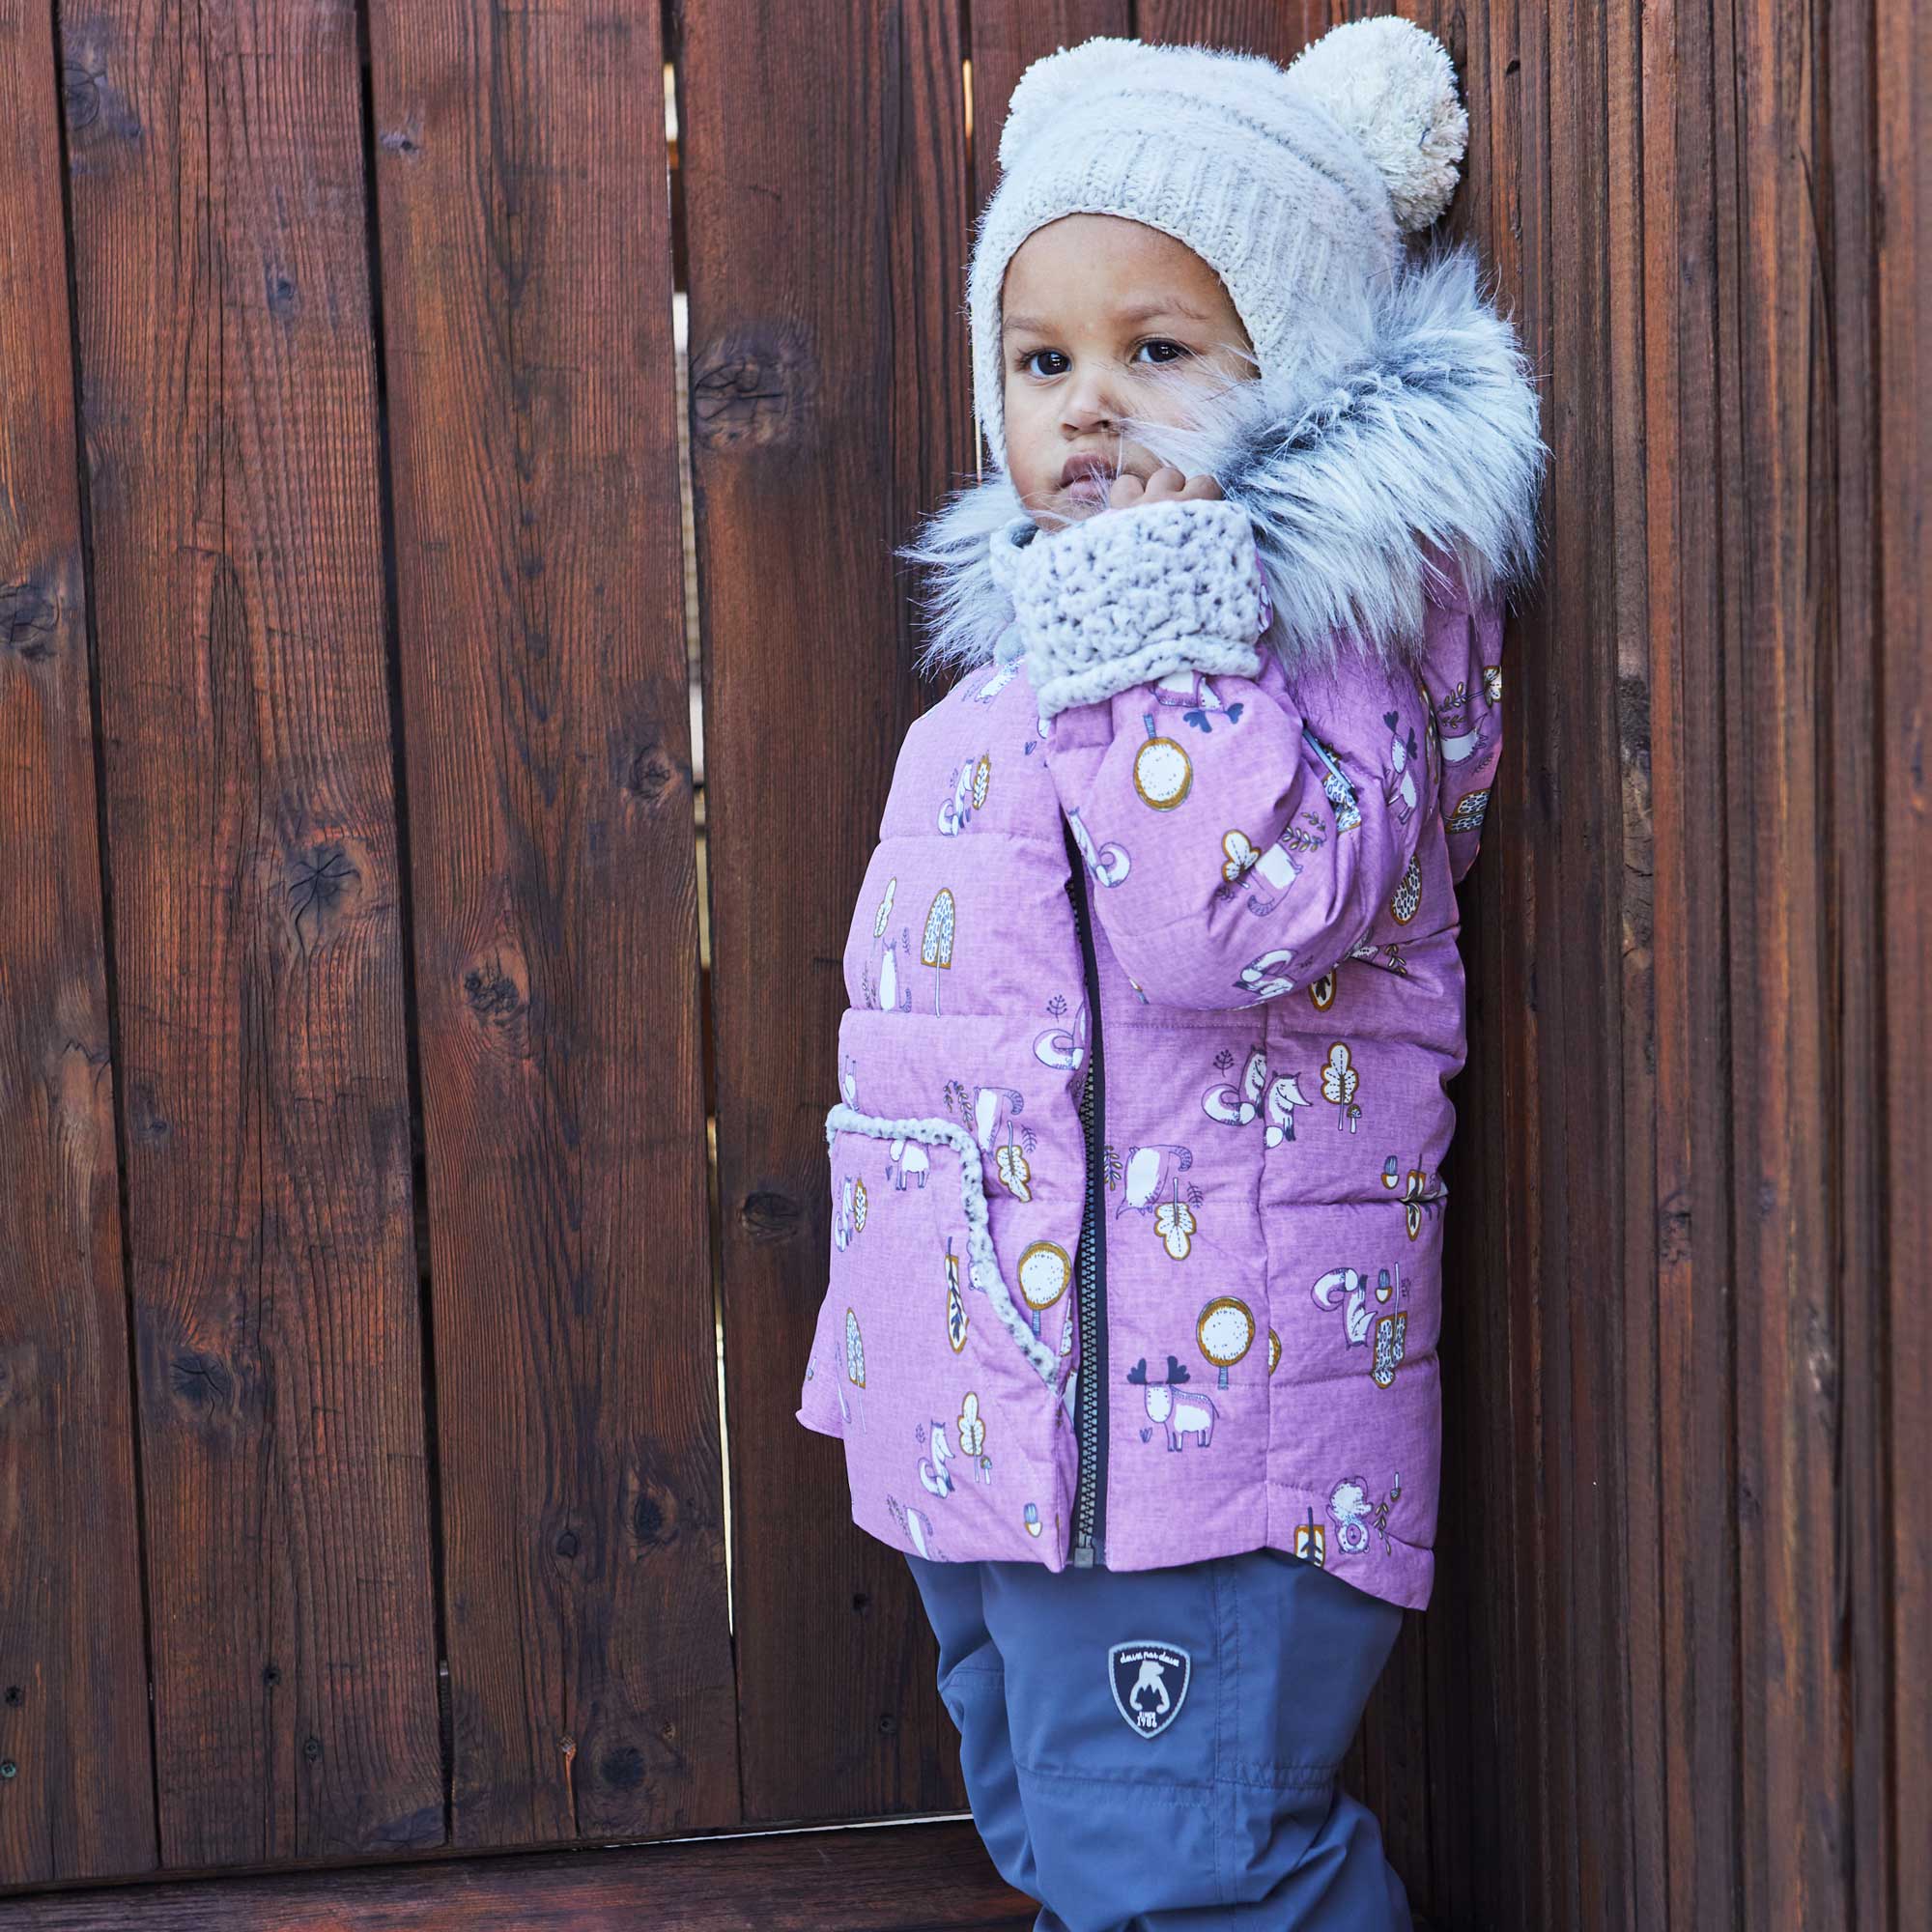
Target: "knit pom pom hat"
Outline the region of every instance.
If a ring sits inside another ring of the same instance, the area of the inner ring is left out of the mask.
[[[1285,70],[1260,56],[1099,36],[1033,62],[1015,87],[999,145],[1000,180],[978,223],[968,279],[976,414],[997,465],[1005,469],[1001,298],[1009,260],[1033,230],[1074,212],[1117,214],[1170,233],[1216,270],[1250,337],[1264,385],[1285,395],[1306,364],[1335,354],[1338,337],[1362,328],[1398,270],[1403,233],[1426,228],[1448,206],[1469,127],[1447,52],[1432,34],[1395,16],[1341,25],[1311,44]]]

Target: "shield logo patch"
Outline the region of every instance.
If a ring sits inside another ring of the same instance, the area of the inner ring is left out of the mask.
[[[1108,1654],[1110,1683],[1114,1700],[1124,1721],[1139,1736],[1151,1740],[1172,1723],[1181,1708],[1191,1676],[1191,1657],[1184,1648],[1161,1640],[1136,1639],[1111,1645]]]

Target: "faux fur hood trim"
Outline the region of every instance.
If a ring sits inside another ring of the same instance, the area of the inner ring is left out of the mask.
[[[1129,418],[1122,434],[1159,459],[1216,478],[1226,497],[1247,510],[1274,611],[1264,638],[1292,673],[1331,665],[1349,633],[1385,661],[1419,662],[1428,592],[1453,592],[1432,553],[1453,566],[1472,602],[1525,582],[1536,566],[1538,498],[1548,451],[1540,437],[1534,380],[1512,327],[1479,288],[1474,251],[1460,244],[1408,263],[1356,326],[1353,350],[1329,355],[1326,378],[1283,398],[1262,377],[1191,398],[1185,427]],[[924,519],[897,554],[924,570],[919,600],[926,638],[916,662],[922,675],[943,675],[989,662],[1014,612],[989,563],[992,535],[1027,514],[1008,471],[998,467]]]

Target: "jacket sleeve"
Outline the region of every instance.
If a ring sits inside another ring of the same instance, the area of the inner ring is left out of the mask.
[[[1330,669],[1291,679],[1273,651],[1260,646],[1265,598],[1244,512],[1216,499],[1140,506],[1099,514],[1022,552],[1008,583],[1047,736],[1047,765],[1090,874],[1089,901],[1119,961],[1149,1002],[1193,1009],[1236,1008],[1285,994],[1320,979],[1360,943],[1409,869],[1427,811],[1427,698],[1412,675],[1345,647]]]
[[[1445,667],[1436,692],[1444,775],[1439,795],[1452,885],[1461,885],[1476,857],[1501,757],[1504,726],[1502,705],[1503,600],[1499,591],[1478,599],[1447,599],[1431,610],[1431,622],[1444,630],[1431,653],[1431,662]]]

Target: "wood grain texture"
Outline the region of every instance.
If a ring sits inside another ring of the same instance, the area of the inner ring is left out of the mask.
[[[103,1932],[136,1924],[145,1932],[633,1932],[644,1924],[689,1932],[1032,1932],[1036,1908],[1000,1880],[970,1824],[944,1822],[852,1830],[681,1839],[664,1844],[478,1859],[435,1859],[353,1869],[45,1893],[12,1902],[6,1923],[19,1932]]]
[[[426,1156],[445,1610],[453,1731],[452,1838],[478,1847],[662,1833],[736,1823],[738,1799],[707,1214],[690,729],[687,704],[663,61],[656,12],[445,1],[369,16]]]
[[[105,804],[144,1486],[161,1862],[174,1866],[434,1845],[443,1838],[411,1190],[398,845],[393,802],[355,12],[328,1],[295,12],[100,3],[61,10],[86,489],[90,499]]]
[[[1878,535],[1878,765],[1882,949],[1872,963],[1885,977],[1880,1034],[1884,1131],[1884,1282],[1872,1321],[1889,1376],[1882,1393],[1882,1458],[1874,1490],[1887,1510],[1875,1539],[1884,1651],[1863,1676],[1857,1717],[1884,1719],[1883,1793],[1871,1807],[1892,1855],[1881,1885],[1861,1886],[1861,1924],[1905,1924],[1932,1894],[1932,1832],[1924,1831],[1932,1762],[1932,1684],[1921,1665],[1932,1626],[1932,1493],[1923,1473],[1932,1463],[1932,1339],[1918,1292],[1932,1246],[1932,1128],[1924,1105],[1924,1073],[1932,1062],[1932,793],[1926,775],[1932,698],[1926,630],[1932,607],[1932,25],[1922,8],[1877,8],[1872,83],[1876,176],[1873,292],[1878,354],[1872,517]]]
[[[1878,542],[1874,710],[1877,719],[1880,935],[1868,968],[1884,981],[1878,1035],[1882,1102],[1881,1274],[1855,1288],[1872,1301],[1868,1321],[1886,1375],[1875,1401],[1887,1429],[1870,1500],[1880,1508],[1868,1571],[1852,1581],[1877,1590],[1852,1630],[1862,1635],[1876,1623],[1883,1649],[1861,1651],[1856,1721],[1882,1729],[1881,1791],[1861,1790],[1892,1855],[1879,1884],[1860,1884],[1861,1924],[1906,1925],[1932,1893],[1932,1679],[1922,1665],[1922,1635],[1932,1625],[1932,1341],[1918,1290],[1932,1247],[1932,1122],[1924,1102],[1925,1071],[1932,1066],[1932,25],[1923,8],[1877,7],[1870,102],[1876,178],[1870,227],[1876,266],[1871,292],[1877,366],[1868,379],[1875,459],[1869,508]]]
[[[823,1117],[835,1098],[843,935],[905,727],[939,689],[913,679],[910,612],[891,548],[971,463],[967,341],[957,322],[967,251],[963,81],[957,8],[937,0],[858,10],[823,0],[710,0],[679,10],[680,157],[689,237],[692,444],[701,589],[717,1109],[744,1815],[752,1823],[963,1806],[955,1741],[936,1692],[934,1648],[902,1557],[853,1526],[839,1444],[801,1430],[794,1413],[831,1245]]]
[[[1842,286],[1831,261],[1833,207],[1855,211],[1871,189],[1857,134],[1841,149],[1821,52],[1869,85],[1869,19],[1851,10],[1758,10],[1719,17],[1708,53],[1718,106],[1713,158],[1715,463],[1696,481],[1719,497],[1711,621],[1688,632],[1704,665],[1700,692],[1718,695],[1706,751],[1723,776],[1716,821],[1684,828],[1690,893],[1723,892],[1722,974],[1691,1042],[1694,1065],[1718,1083],[1726,1115],[1691,1155],[1726,1173],[1732,1324],[1726,1352],[1706,1351],[1687,1376],[1686,1404],[1709,1400],[1729,1380],[1732,1487],[1719,1519],[1735,1536],[1737,1622],[1728,1659],[1736,1689],[1719,1708],[1734,1771],[1709,1805],[1729,1839],[1731,1870],[1699,1870],[1700,1889],[1741,1922],[1854,1923],[1861,1831],[1851,1685],[1882,1662],[1851,1622],[1855,1534],[1883,1450],[1872,1358],[1859,1359],[1860,1323],[1877,1279],[1856,1176],[1869,1165],[1869,1027],[1835,989],[1867,974],[1859,933],[1874,914],[1870,719],[1859,720],[1876,637],[1868,618],[1838,605],[1834,584],[1869,582],[1861,537],[1839,526],[1845,470],[1863,459],[1845,439],[1833,391],[1867,381],[1859,270]],[[1682,1794],[1672,1821],[1683,1856],[1705,1860],[1695,1788]],[[1711,1520],[1709,1467],[1689,1503],[1690,1536]]]
[[[0,0],[0,193],[11,232],[0,255],[0,870],[11,888],[0,902],[0,1882],[150,1870],[156,1859],[109,1009],[96,806],[96,769],[60,170],[61,108],[48,10]]]
[[[26,885],[0,919],[0,1164],[27,1233],[1,1260],[0,1884],[436,1851],[425,1864],[11,1900],[18,1921],[442,1925],[1028,1925],[962,1824],[467,1862],[454,1850],[964,1807],[931,1638],[901,1559],[852,1525],[839,1449],[792,1415],[829,1244],[825,1156],[844,925],[906,724],[941,689],[913,678],[913,587],[891,549],[974,463],[964,270],[1011,87],[1032,58],[1098,31],[1292,55],[1362,0],[721,1],[656,9],[369,8],[366,95],[354,7],[144,13],[116,0],[30,14],[0,0],[0,171],[18,217],[0,259],[0,845]],[[1438,1929],[1908,1932],[1932,1889],[1932,1695],[1913,1639],[1932,1616],[1932,1341],[1918,1299],[1932,1242],[1932,818],[1926,766],[1932,26],[1880,0],[1743,0],[1729,8],[1403,0],[1452,50],[1473,125],[1448,232],[1477,243],[1538,367],[1551,464],[1541,579],[1511,614],[1503,764],[1463,909],[1470,1044],[1446,1178],[1445,1456],[1435,1599],[1406,1629],[1349,1761],[1419,1910]],[[660,67],[677,60],[702,639],[714,1004],[700,1007],[684,676]],[[726,1631],[704,1151],[706,1072],[715,1078],[737,1622]],[[412,1242],[411,1128],[426,1147],[427,1300]],[[452,1686],[447,1784],[435,1706],[440,1634]]]

